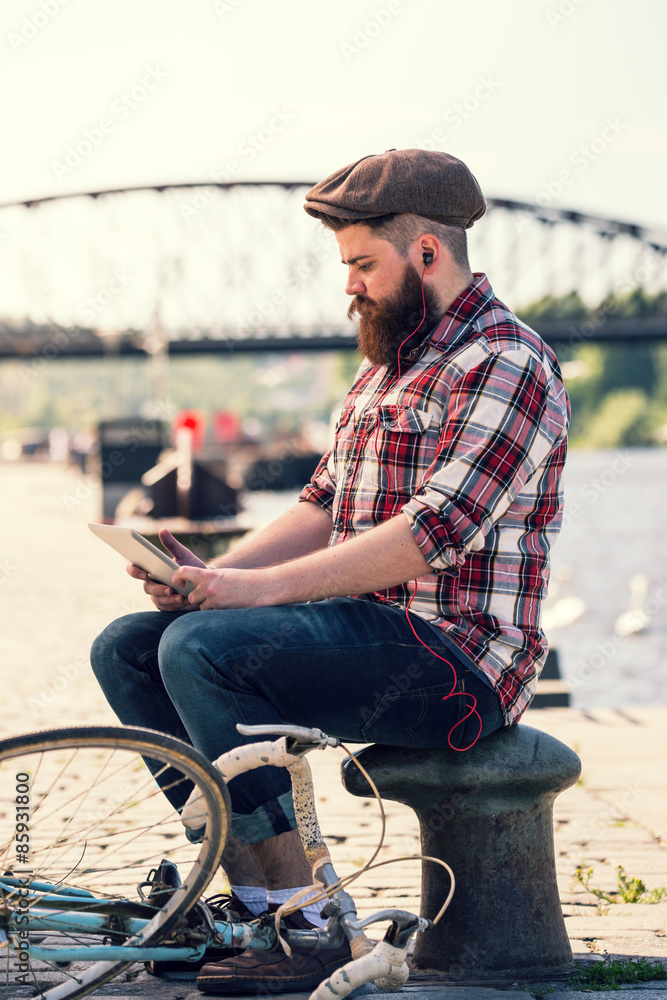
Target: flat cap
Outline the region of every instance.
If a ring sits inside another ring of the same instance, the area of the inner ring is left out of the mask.
[[[326,215],[349,220],[353,222],[393,213],[413,213],[447,225],[468,228],[485,213],[486,203],[476,178],[462,161],[444,152],[415,149],[399,150],[393,149],[381,154],[369,155],[335,172],[312,188],[306,195],[305,211],[316,218]]]

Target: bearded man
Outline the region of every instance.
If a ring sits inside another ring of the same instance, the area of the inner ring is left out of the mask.
[[[181,565],[173,582],[197,584],[187,599],[130,566],[159,610],[127,616],[109,626],[92,648],[93,667],[120,721],[164,731],[186,739],[212,760],[242,742],[235,725],[289,723],[317,728],[348,741],[463,750],[500,727],[514,725],[531,701],[547,650],[539,613],[548,583],[550,542],[560,527],[562,504],[559,482],[565,457],[569,405],[553,352],[497,299],[485,276],[469,271],[465,232],[486,210],[478,183],[464,164],[443,152],[392,150],[348,165],[314,187],[307,196],[306,211],[334,231],[348,275],[349,312],[359,314],[359,346],[365,358],[343,405],[332,448],[323,458],[296,505],[271,525],[207,567],[165,531],[161,538]],[[222,861],[239,906],[254,914],[284,901],[312,879],[297,833],[288,778],[281,769],[265,768],[232,781],[233,839]],[[198,981],[201,990],[216,993],[310,990],[350,957],[347,947],[309,956],[249,951],[203,967]],[[317,906],[301,919],[319,924]]]

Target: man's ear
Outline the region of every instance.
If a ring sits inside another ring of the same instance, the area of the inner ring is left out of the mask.
[[[438,240],[433,236],[429,234],[424,234],[416,243],[416,252],[418,255],[417,261],[421,268],[428,269],[433,265],[438,263],[440,256],[440,245]]]

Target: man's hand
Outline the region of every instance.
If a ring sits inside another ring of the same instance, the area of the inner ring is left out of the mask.
[[[196,587],[185,600],[203,610],[256,607],[280,603],[277,589],[273,584],[274,573],[269,570],[261,569],[211,568],[185,565],[174,574],[173,581],[181,586],[188,582],[194,583]]]
[[[151,598],[158,610],[166,611],[197,610],[197,603],[180,594],[167,585],[156,582],[142,569],[131,563],[127,568],[129,575],[144,582],[144,590]],[[190,550],[179,542],[167,529],[162,529],[159,533],[160,540],[170,552],[178,565],[204,568],[206,564]],[[178,584],[182,585],[183,581],[177,580]]]
[[[188,599],[203,610],[258,607],[315,601],[382,590],[428,575],[432,572],[414,538],[407,516],[400,514],[344,542],[277,565],[245,569],[228,566],[199,568],[185,565],[174,573],[173,581],[180,585],[191,581],[195,586]]]

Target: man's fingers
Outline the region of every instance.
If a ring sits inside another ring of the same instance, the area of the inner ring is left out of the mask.
[[[172,575],[172,582],[178,586],[183,586],[188,583],[193,583],[196,587],[209,582],[220,575],[220,571],[209,567],[182,566]]]
[[[133,564],[129,564],[126,568],[129,575],[136,579],[144,582],[144,591],[151,599],[157,608],[162,611],[175,611],[189,606],[191,602],[185,597],[177,592],[171,587],[153,580],[144,570]]]
[[[173,536],[167,528],[159,530],[159,537],[161,542],[171,553],[178,563],[185,565],[204,567],[205,563],[194,554],[191,550],[181,543]]]
[[[148,580],[148,574],[143,570],[139,567],[134,564],[128,564],[126,568],[127,573],[132,577],[139,580]]]
[[[190,592],[186,600],[191,604],[201,605],[202,600],[205,600],[205,589],[200,589],[200,585],[205,584],[215,572],[209,569],[190,566],[181,566],[173,575],[172,580],[175,585],[182,586],[189,582],[195,584],[195,589]]]
[[[173,574],[172,581],[181,587],[188,582],[193,582],[196,586],[212,572],[204,567],[197,567],[196,566],[182,566]]]
[[[143,587],[146,593],[153,597],[160,598],[182,597],[174,589],[168,586],[148,579]]]
[[[145,592],[153,596],[173,594],[174,590],[170,586],[160,583],[151,578],[148,573],[139,567],[130,563],[127,567],[127,571],[129,575],[136,579],[144,582],[144,588]]]
[[[166,611],[178,610],[189,604],[188,600],[179,594],[172,593],[170,596],[153,596],[153,602],[159,610]]]

